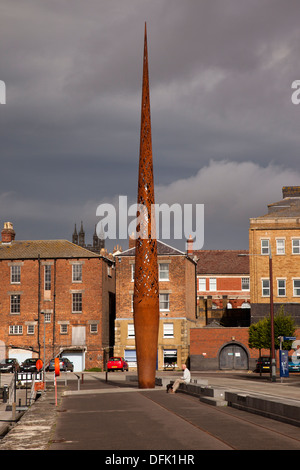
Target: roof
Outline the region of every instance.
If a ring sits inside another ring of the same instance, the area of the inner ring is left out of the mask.
[[[157,241],[157,254],[160,255],[169,255],[186,256],[186,253],[185,253],[158,240]],[[135,256],[135,247],[134,247],[120,253],[119,252],[117,256]]]
[[[13,241],[9,243],[4,243],[0,242],[0,259],[36,259],[39,257],[43,259],[58,258],[99,258],[101,254],[97,254],[72,243],[67,240],[30,240],[28,241]]]
[[[282,218],[293,217],[300,217],[300,198],[296,197],[288,197],[276,202],[268,205],[268,213],[262,216],[256,218],[279,218],[284,217]]]
[[[249,275],[250,270],[249,267],[249,250],[200,250],[198,251],[194,251],[194,255],[198,258],[197,267],[197,274],[207,275],[208,274],[242,274]]]

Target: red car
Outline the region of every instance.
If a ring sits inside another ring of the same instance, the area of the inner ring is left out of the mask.
[[[110,357],[107,363],[107,371],[121,370],[124,371],[124,370],[128,371],[128,364],[124,359],[123,357]]]

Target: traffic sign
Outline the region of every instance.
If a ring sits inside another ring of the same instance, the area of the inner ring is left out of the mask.
[[[42,368],[43,366],[43,361],[40,359],[39,358],[36,362],[36,367],[39,372]]]
[[[285,341],[291,341],[296,340],[296,337],[288,336],[284,336],[283,339]]]
[[[54,361],[55,372],[55,376],[59,376],[60,374],[60,363],[59,358],[56,357]]]

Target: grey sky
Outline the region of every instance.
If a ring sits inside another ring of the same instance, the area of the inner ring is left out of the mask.
[[[300,107],[291,103],[292,82],[300,78],[299,41],[299,23],[300,3],[296,0],[145,0],[13,0],[2,0],[0,8],[0,79],[6,83],[7,96],[5,105],[0,105],[1,168],[0,179],[0,226],[7,220],[13,222],[17,239],[70,238],[75,224],[83,220],[87,241],[91,243],[98,204],[117,201],[118,195],[127,195],[131,203],[136,201],[139,142],[142,62],[144,22],[147,21],[150,76],[153,153],[157,202],[205,203],[205,249],[248,248],[249,218],[265,214],[268,203],[281,199],[282,185],[300,184],[299,156],[300,142],[299,125]],[[185,242],[176,242],[179,249],[185,249]]]

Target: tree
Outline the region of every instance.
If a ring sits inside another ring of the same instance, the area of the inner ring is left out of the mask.
[[[268,349],[269,345],[268,330],[268,319],[267,317],[263,319],[254,324],[252,324],[249,328],[249,335],[248,344],[251,349],[258,349],[259,351],[262,349]]]
[[[249,335],[248,344],[251,349],[271,349],[271,321],[270,317],[266,317],[255,324],[252,324],[249,328]],[[280,345],[280,340],[277,338],[280,336],[294,336],[295,330],[296,328],[294,320],[289,316],[285,314],[283,306],[282,305],[276,314],[275,313],[274,320],[274,325],[275,349],[279,349]],[[291,341],[284,341],[283,344],[283,349],[290,350],[291,348]]]

